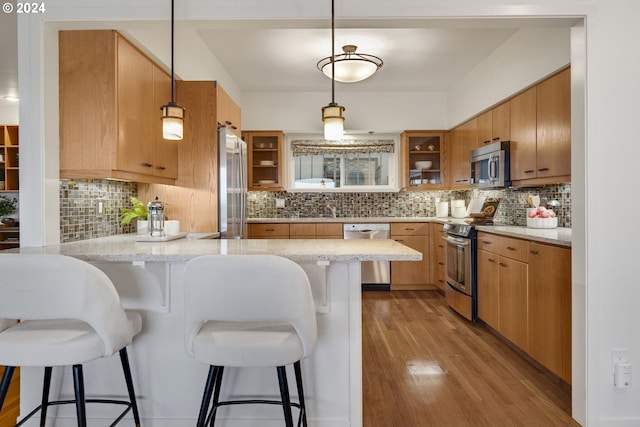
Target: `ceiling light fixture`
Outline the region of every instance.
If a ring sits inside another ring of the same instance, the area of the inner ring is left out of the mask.
[[[341,82],[350,83],[362,81],[372,76],[376,71],[382,67],[383,63],[382,59],[373,55],[357,53],[357,45],[346,45],[342,47],[344,53],[336,56],[333,62],[334,67],[328,67],[332,62],[330,57],[321,59],[317,64],[318,69],[322,71],[327,77],[331,78],[333,74],[333,69],[335,66],[335,80]]]
[[[7,95],[2,97],[4,98],[2,99],[12,102],[18,102],[19,100],[19,98],[17,96]]]
[[[185,113],[185,109],[177,104],[175,102],[174,57],[174,0],[172,0],[171,3],[171,101],[167,104],[161,107],[162,113],[163,138],[169,140],[183,140],[183,125]]]
[[[322,118],[324,125],[324,136],[325,140],[337,140],[342,139],[344,132],[344,120],[343,113],[345,108],[339,105],[335,101],[335,77],[334,79],[335,72],[332,71],[331,84],[332,82],[332,99],[330,104],[322,108]],[[332,47],[332,54],[330,58],[331,69],[335,71],[335,62],[333,59],[335,56],[334,44],[335,46],[334,0],[331,1],[331,12],[332,18],[331,25]]]

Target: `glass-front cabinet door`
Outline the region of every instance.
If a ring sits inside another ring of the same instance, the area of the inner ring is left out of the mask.
[[[444,160],[445,141],[444,140],[445,133],[432,131],[407,131],[402,133],[401,142],[402,163],[401,172],[403,183],[403,188],[409,190],[426,190],[443,189],[446,182]]]

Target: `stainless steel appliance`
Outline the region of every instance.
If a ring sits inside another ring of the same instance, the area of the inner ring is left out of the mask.
[[[445,257],[446,273],[446,283],[445,294],[448,305],[461,315],[469,320],[475,321],[477,312],[477,303],[476,299],[477,291],[477,232],[471,224],[447,223],[442,226],[447,235],[443,238],[446,243]]]
[[[361,261],[361,281],[363,290],[390,290],[390,261]],[[344,235],[344,239],[390,239],[390,225],[387,223],[375,223],[373,224],[344,224],[343,229]]]
[[[157,195],[153,201],[148,203],[147,207],[148,213],[148,234],[152,237],[162,237],[166,235],[164,229],[165,208],[165,204],[158,199]]]
[[[224,126],[218,126],[218,169],[219,173],[218,180],[219,186],[218,190],[219,197],[218,206],[220,239],[239,239],[246,238],[247,174],[247,144],[231,132]]]
[[[496,188],[510,186],[510,141],[499,141],[470,151],[470,168],[471,172],[470,181],[471,186],[477,188]]]

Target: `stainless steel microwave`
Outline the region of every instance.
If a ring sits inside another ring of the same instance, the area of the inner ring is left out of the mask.
[[[510,173],[509,149],[510,145],[510,141],[499,141],[470,151],[470,183],[473,188],[496,188],[511,186]]]

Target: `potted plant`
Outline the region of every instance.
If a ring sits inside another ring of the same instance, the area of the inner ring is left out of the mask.
[[[10,198],[0,194],[0,217],[8,215],[16,211],[17,204],[17,198]],[[15,225],[15,219],[11,218],[6,218],[2,219],[2,224],[11,226]]]
[[[137,198],[132,196],[130,199],[133,209],[123,207],[119,208],[122,213],[121,217],[120,217],[122,225],[126,225],[130,224],[131,220],[136,219],[137,226],[137,230],[138,234],[145,234],[147,229],[148,221],[148,211],[146,205],[144,204]]]

